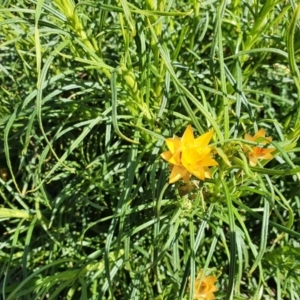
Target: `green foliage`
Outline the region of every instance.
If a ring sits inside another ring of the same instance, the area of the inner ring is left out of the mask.
[[[300,228],[299,165],[300,103],[299,42],[298,35],[300,6],[293,1],[154,1],[93,1],[51,0],[7,1],[0,4],[0,135],[3,142],[0,147],[0,229],[0,279],[1,297],[8,300],[21,299],[193,299],[193,280],[201,268],[219,277],[217,299],[298,299],[300,292],[299,237]],[[192,124],[197,136],[213,128],[215,133],[213,143],[219,165],[210,169],[213,177],[202,182],[192,180],[193,190],[182,194],[182,182],[168,185],[169,169],[159,156],[164,150],[164,139],[174,134],[181,136],[188,124]],[[244,140],[245,133],[252,135],[263,127],[273,139],[274,159],[251,166],[242,146],[253,147],[253,143]]]

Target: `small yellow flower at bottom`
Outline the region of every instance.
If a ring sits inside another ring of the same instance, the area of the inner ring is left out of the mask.
[[[249,145],[246,146],[243,146],[243,151],[248,155],[249,159],[250,166],[255,166],[257,163],[259,159],[267,160],[271,160],[274,156],[271,153],[277,149],[269,149],[262,147],[260,147],[256,146],[252,147]],[[265,131],[264,129],[260,129],[253,137],[249,134],[245,134],[244,139],[247,141],[254,142],[258,142],[262,144],[268,144],[272,141],[272,137],[265,137]]]
[[[194,287],[194,292],[193,299],[196,300],[208,300],[215,299],[215,297],[214,292],[218,291],[218,289],[215,285],[217,278],[214,276],[204,276],[201,282],[200,281],[201,275],[202,277],[203,270],[201,269],[198,274],[196,280],[195,278]]]
[[[166,139],[166,143],[169,150],[161,154],[161,157],[173,165],[170,177],[169,183],[173,183],[177,181],[182,178],[186,182],[188,182],[191,175],[203,180],[211,177],[210,172],[208,167],[219,165],[210,155],[211,149],[208,145],[213,135],[213,131],[204,134],[197,138],[194,138],[193,130],[190,124],[183,134],[182,138],[175,136],[171,138]]]

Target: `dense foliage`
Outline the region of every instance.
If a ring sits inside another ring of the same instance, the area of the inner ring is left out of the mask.
[[[3,0],[0,5],[0,135],[3,142],[0,146],[0,291],[2,299],[194,299],[193,289],[201,286],[200,281],[194,282],[199,270],[217,279],[216,299],[299,299],[300,291],[300,187],[299,141],[300,125],[299,20],[300,6],[293,1],[242,1],[196,0],[118,1],[28,0]],[[181,137],[190,124],[196,137],[213,130],[211,154],[219,165],[209,165],[211,175],[200,180],[193,176],[187,185],[181,179],[169,185],[170,168],[159,154],[167,150],[165,139],[174,135]],[[272,157],[253,163],[248,154],[257,142],[248,139],[261,129],[273,140],[261,147],[273,147]]]

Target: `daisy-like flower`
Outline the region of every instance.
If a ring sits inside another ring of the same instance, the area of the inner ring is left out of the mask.
[[[244,145],[243,147],[243,151],[247,154],[249,158],[250,166],[255,166],[257,163],[259,159],[268,160],[272,159],[273,157],[272,153],[275,149],[273,148],[269,149],[262,147],[260,147],[256,146],[252,147],[249,145]],[[254,136],[248,135],[250,134],[245,134],[244,139],[247,141],[254,142],[258,142],[261,144],[268,144],[272,141],[272,137],[265,137],[265,133],[266,134],[264,129],[260,129]]]
[[[210,172],[208,167],[218,165],[218,164],[210,155],[211,149],[208,145],[213,135],[213,131],[204,134],[197,138],[194,138],[193,130],[190,124],[183,134],[182,138],[175,136],[171,138],[166,139],[166,143],[169,150],[161,154],[162,158],[169,162],[172,166],[173,165],[169,181],[169,183],[173,183],[177,181],[182,178],[187,183],[191,175],[203,180],[211,177]]]
[[[215,299],[215,297],[214,292],[218,291],[218,289],[215,285],[217,278],[214,276],[204,276],[201,282],[200,281],[200,280],[202,276],[203,270],[201,269],[198,274],[195,280],[194,285],[194,294],[193,299],[200,300],[208,300]]]

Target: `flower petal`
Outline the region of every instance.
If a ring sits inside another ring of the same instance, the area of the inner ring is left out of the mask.
[[[187,170],[186,175],[185,174],[182,178],[185,183],[188,183],[191,176],[191,172],[190,174]]]
[[[216,161],[209,156],[206,157],[200,162],[197,163],[204,167],[212,166],[216,166],[218,165],[217,161]]]
[[[254,142],[255,140],[261,137],[265,137],[265,133],[266,134],[264,129],[260,129],[253,137]]]
[[[178,165],[182,165],[181,162],[181,152],[177,151],[179,152],[177,152],[171,157],[169,161],[171,164]]]
[[[184,150],[183,149],[181,156],[181,160],[183,165],[191,165],[196,163],[199,159],[199,153],[196,148],[188,148]]]
[[[210,148],[209,151],[201,151],[205,153],[204,154],[200,152],[195,148],[191,148],[183,151],[181,157],[181,161],[183,166],[191,165],[208,166],[214,166],[219,164],[215,161],[215,160],[211,158],[210,153]]]
[[[217,279],[215,276],[202,276],[203,271],[201,269],[198,274],[196,280],[195,278],[194,287],[194,292],[193,299],[202,300],[216,299],[215,298],[214,292],[218,291],[218,287],[215,286]],[[201,277],[203,277],[201,281],[200,282]]]
[[[173,138],[169,138],[165,140],[165,141],[167,145],[167,146],[171,152],[173,154],[180,149],[181,145],[181,139],[179,137],[175,136]]]
[[[172,156],[173,156],[171,152],[169,151],[165,151],[167,152],[164,152],[160,154],[162,158],[166,160],[167,161],[169,161]]]
[[[257,162],[258,162],[258,158],[255,156],[249,155],[249,162],[251,167],[256,166]]]
[[[204,148],[205,147],[208,145],[214,133],[214,131],[212,130],[208,132],[195,139],[195,146],[198,147]]]
[[[175,165],[174,166],[171,173],[169,181],[170,184],[175,182],[182,178],[184,178],[188,180],[190,175],[186,169],[184,167]]]
[[[188,126],[184,133],[182,137],[182,141],[183,147],[186,147],[193,143],[195,139],[194,138],[193,130],[191,125],[188,125]]]
[[[204,181],[205,179],[205,171],[203,167],[201,166],[197,166],[190,168],[191,167],[187,167],[187,170],[196,177],[199,178],[199,179]]]
[[[249,145],[243,145],[242,148],[244,152],[248,155],[249,159],[250,166],[255,166],[260,158],[261,159],[269,160],[273,158],[273,155],[270,153],[276,150],[273,148],[269,149],[262,147],[260,147],[256,146],[252,147]],[[262,144],[268,144],[272,141],[272,137],[265,137],[265,133],[266,134],[264,129],[260,129],[253,137],[248,134],[245,134],[244,139],[248,141],[255,142]]]
[[[244,137],[245,140],[248,141],[252,142],[253,141],[253,137],[250,135],[246,133]]]
[[[275,150],[274,148],[266,149],[268,148],[257,147],[253,147],[252,152],[254,154],[258,157],[264,159],[265,155],[266,156],[273,158],[273,155],[269,154]]]
[[[211,174],[209,168],[208,167],[204,167],[205,174],[205,178],[211,178]]]

